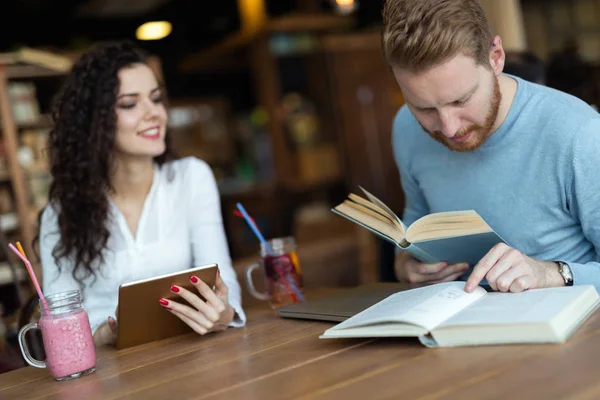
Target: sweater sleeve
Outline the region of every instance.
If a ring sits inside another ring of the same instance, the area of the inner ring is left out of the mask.
[[[235,311],[235,317],[230,326],[239,327],[245,325],[246,317],[241,305],[241,289],[235,272],[233,268],[223,224],[219,193],[215,178],[209,166],[199,159],[190,157],[186,178],[191,192],[189,210],[189,217],[191,221],[191,242],[194,262],[195,266],[217,263],[221,277],[228,288],[228,301]]]
[[[572,171],[571,186],[569,193],[569,204],[574,214],[579,220],[583,234],[594,247],[596,254],[600,253],[600,118],[595,118],[584,125],[582,130],[576,136],[573,150],[572,165],[570,169]],[[579,263],[572,260],[561,260],[569,265],[573,273],[573,280],[575,285],[593,284],[600,292],[600,262]]]

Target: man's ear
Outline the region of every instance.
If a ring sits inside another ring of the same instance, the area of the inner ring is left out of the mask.
[[[504,68],[506,55],[503,46],[501,38],[499,36],[495,36],[490,46],[490,57],[489,59],[490,65],[496,76],[499,76],[502,72]]]

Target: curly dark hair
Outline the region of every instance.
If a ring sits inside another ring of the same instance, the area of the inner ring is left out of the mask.
[[[109,201],[106,194],[113,190],[111,180],[114,163],[114,155],[116,120],[116,101],[120,87],[118,73],[122,68],[139,63],[147,64],[149,55],[130,41],[98,43],[75,62],[69,75],[53,100],[52,109],[53,127],[49,133],[48,152],[52,181],[49,192],[48,206],[56,206],[60,238],[52,254],[58,268],[61,269],[61,260],[67,258],[74,263],[72,275],[79,284],[90,276],[96,277],[97,268],[104,262],[104,253],[110,234],[106,224],[109,211]],[[167,134],[166,151],[154,159],[160,166],[173,157]],[[44,209],[37,215],[40,227]],[[34,240],[34,247],[39,238],[39,234]]]

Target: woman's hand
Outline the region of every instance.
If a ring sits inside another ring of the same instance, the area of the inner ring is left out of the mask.
[[[94,334],[93,338],[95,347],[106,345],[115,345],[117,336],[117,321],[111,317],[108,317],[107,321],[98,328]]]
[[[233,320],[235,312],[228,302],[228,289],[218,273],[217,274],[214,292],[208,285],[198,278],[194,276],[189,279],[196,288],[198,292],[206,301],[202,300],[198,295],[179,286],[172,286],[171,291],[186,300],[188,304],[182,304],[174,301],[170,301],[164,298],[159,300],[160,304],[183,321],[196,332],[201,335],[211,332],[225,330]]]

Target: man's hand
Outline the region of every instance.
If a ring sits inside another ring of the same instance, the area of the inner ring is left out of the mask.
[[[521,292],[528,289],[549,287],[564,286],[564,280],[560,274],[556,263],[549,261],[540,261],[529,257],[503,243],[499,243],[490,250],[479,262],[474,268],[466,283],[465,292],[472,292],[485,277],[491,288],[496,291],[507,292]]]
[[[435,283],[451,281],[455,280],[467,271],[470,266],[466,263],[462,263],[450,265],[444,262],[435,264],[425,264],[418,261],[407,252],[401,251],[396,255],[395,270],[397,279],[402,282],[417,283]]]

